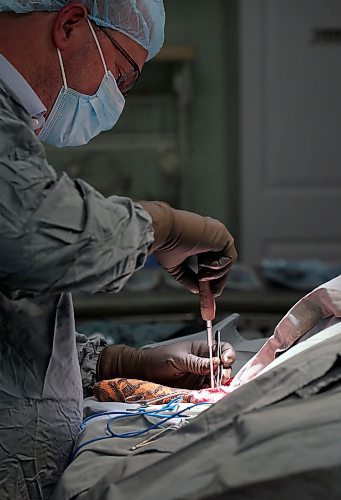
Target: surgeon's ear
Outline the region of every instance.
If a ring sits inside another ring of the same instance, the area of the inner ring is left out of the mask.
[[[64,8],[60,10],[54,22],[52,34],[54,43],[56,47],[63,51],[67,46],[80,31],[88,30],[87,21],[88,11],[82,2],[76,2],[65,6]]]

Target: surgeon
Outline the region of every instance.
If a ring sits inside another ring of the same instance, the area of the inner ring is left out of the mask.
[[[146,351],[125,346],[109,346],[97,337],[87,340],[81,336],[76,337],[71,292],[118,292],[133,273],[142,267],[148,254],[154,253],[159,262],[176,280],[193,293],[198,293],[198,280],[209,280],[215,296],[221,294],[231,265],[236,257],[233,238],[223,224],[214,219],[175,209],[162,202],[137,202],[118,196],[105,198],[84,181],[71,179],[64,173],[59,178],[47,161],[42,141],[59,147],[84,145],[103,130],[114,127],[123,110],[126,97],[140,75],[143,65],[161,49],[164,33],[164,8],[161,0],[87,0],[72,2],[65,0],[0,0],[0,352],[0,499],[48,499],[68,461],[82,416],[82,388],[87,394],[95,380],[117,376],[132,376],[179,387],[200,387],[205,383],[209,369],[207,349],[204,342],[179,343]],[[215,358],[215,364],[223,363],[226,378],[235,353],[229,344],[224,344],[221,360]],[[198,275],[187,265],[187,258],[196,255],[198,262]]]

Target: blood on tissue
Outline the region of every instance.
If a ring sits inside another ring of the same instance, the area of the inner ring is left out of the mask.
[[[190,403],[199,403],[204,402],[211,403],[215,403],[232,392],[229,386],[232,381],[233,377],[227,381],[227,383],[219,388],[211,388],[203,389],[196,391],[192,391],[190,395]]]

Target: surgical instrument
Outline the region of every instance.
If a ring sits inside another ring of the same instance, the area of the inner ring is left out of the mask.
[[[215,385],[214,382],[213,351],[213,340],[212,321],[214,320],[216,307],[215,303],[215,299],[210,288],[210,284],[209,281],[199,281],[199,287],[200,305],[201,315],[202,319],[206,322],[207,334],[207,341],[209,353],[210,367],[210,374],[211,388],[213,389]]]
[[[156,404],[161,401],[169,399],[174,400],[184,395],[189,393],[191,391],[177,391],[169,394],[164,394],[164,395],[149,399],[143,399],[143,395],[131,395],[126,397],[125,399],[125,403],[141,404],[142,407],[146,407],[151,405]]]
[[[161,435],[171,430],[178,429],[180,428],[180,426],[172,425],[171,426],[161,429],[160,431],[146,439],[130,448],[130,451],[134,451],[147,445],[152,443]]]
[[[218,365],[216,377],[216,387],[219,388],[221,387],[222,378],[223,374],[223,366],[221,361],[222,353],[221,338],[221,334],[220,330],[217,330],[215,334],[216,350],[216,355],[219,359],[220,360],[220,364]]]

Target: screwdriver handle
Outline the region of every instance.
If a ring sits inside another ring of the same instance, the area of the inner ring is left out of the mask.
[[[200,304],[201,316],[204,321],[213,321],[215,318],[216,306],[215,302],[215,298],[212,294],[209,281],[199,281],[199,288]]]

